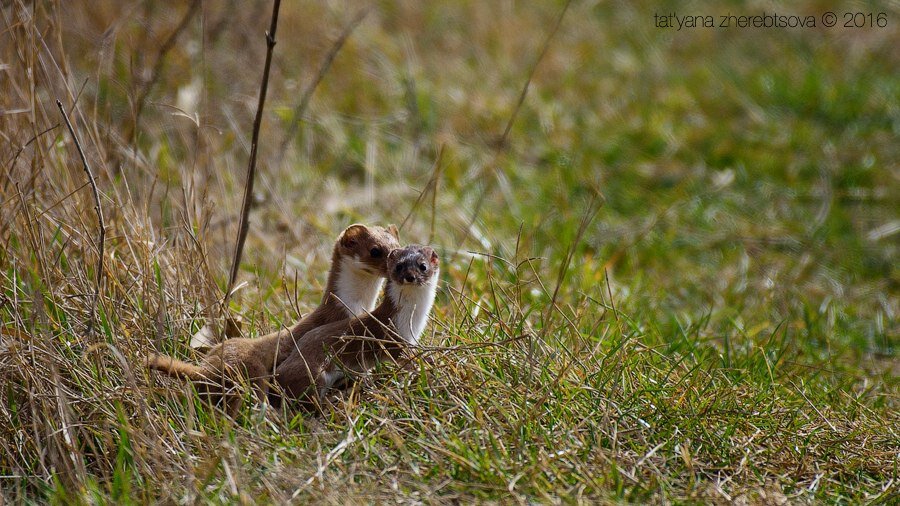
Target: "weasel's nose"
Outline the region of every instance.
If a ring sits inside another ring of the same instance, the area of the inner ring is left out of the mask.
[[[415,279],[413,276],[409,275],[406,275],[404,279],[406,282],[411,283],[415,281]]]

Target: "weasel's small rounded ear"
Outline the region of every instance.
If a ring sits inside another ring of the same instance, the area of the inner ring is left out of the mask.
[[[423,253],[429,260],[432,264],[437,265],[439,258],[436,252],[433,248],[429,247],[423,247]]]
[[[339,240],[341,245],[348,248],[353,247],[356,245],[360,237],[368,231],[366,226],[359,224],[353,224],[344,230],[341,235]]]
[[[392,224],[389,224],[387,228],[388,232],[392,235],[399,241],[399,231],[396,225]]]

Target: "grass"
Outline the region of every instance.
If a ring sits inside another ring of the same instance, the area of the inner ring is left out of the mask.
[[[442,285],[422,352],[435,360],[413,372],[384,367],[318,417],[247,403],[234,421],[198,401],[188,388],[147,373],[141,359],[155,349],[190,358],[189,337],[204,324],[215,323],[233,249],[270,3],[203,2],[171,44],[165,44],[189,8],[168,2],[27,3],[16,0],[4,4],[0,51],[0,238],[0,490],[9,502],[371,502],[895,502],[900,458],[898,403],[898,167],[900,163],[900,57],[894,49],[900,12],[891,3],[864,6],[888,14],[886,28],[662,30],[653,26],[653,12],[757,14],[757,4],[572,3],[541,61],[536,60],[563,7],[562,3],[379,2],[347,39],[314,94],[284,154],[277,152],[304,90],[360,7],[353,3],[287,2],[282,6],[249,233],[232,310],[243,317],[245,335],[259,335],[295,321],[321,296],[331,240],[349,222],[400,223],[412,210],[403,241],[435,243],[443,260]],[[106,221],[105,268],[94,333],[87,333],[96,276],[98,227],[81,162],[53,101],[65,104],[97,177]],[[815,1],[778,8],[819,15],[827,9]],[[532,67],[527,96],[514,113]],[[148,97],[136,122],[137,97]],[[830,10],[860,10],[848,2]]]

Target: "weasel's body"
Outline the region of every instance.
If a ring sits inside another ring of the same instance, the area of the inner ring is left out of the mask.
[[[379,306],[367,314],[322,326],[307,333],[299,344],[297,353],[290,356],[276,368],[275,379],[288,396],[307,401],[338,383],[348,375],[365,373],[382,360],[389,358],[397,359],[407,346],[416,345],[425,326],[433,303],[439,276],[439,260],[433,248],[413,245],[392,251],[388,258],[388,281],[384,299]]]
[[[278,331],[259,338],[236,338],[227,340],[215,346],[205,355],[200,364],[193,364],[162,355],[153,355],[148,360],[148,366],[171,376],[191,381],[207,392],[222,391],[222,386],[230,390],[241,377],[247,380],[256,388],[259,395],[265,397],[269,381],[278,365],[296,351],[295,342],[310,330],[363,313],[373,308],[386,273],[387,254],[399,246],[396,227],[368,227],[356,224],[345,229],[335,245],[325,294],[320,305],[289,330]],[[231,410],[237,407],[231,402]]]

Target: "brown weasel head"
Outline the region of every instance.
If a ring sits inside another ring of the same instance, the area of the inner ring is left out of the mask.
[[[369,227],[361,224],[353,224],[346,228],[341,234],[335,246],[335,255],[351,261],[353,268],[375,276],[387,277],[386,259],[391,251],[400,247],[398,231],[396,226],[390,224],[388,227],[374,226]]]
[[[436,280],[439,269],[439,257],[432,247],[414,244],[391,251],[387,258],[388,277],[389,281],[398,285],[424,285]]]

